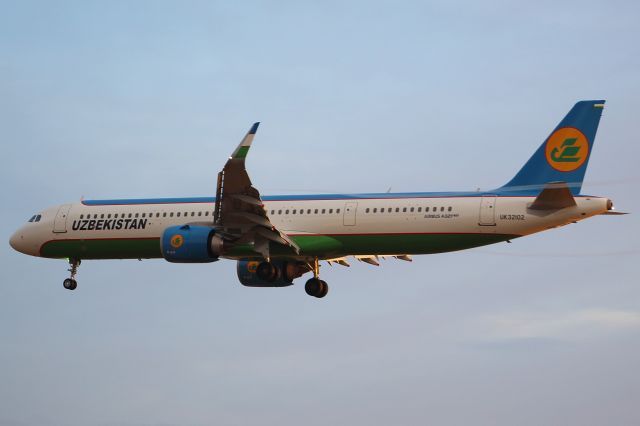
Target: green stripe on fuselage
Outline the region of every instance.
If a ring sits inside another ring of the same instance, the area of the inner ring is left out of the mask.
[[[101,259],[123,259],[156,258],[162,257],[160,249],[160,240],[157,238],[149,238],[147,239],[102,239],[80,240],[56,240],[45,243],[41,248],[41,256],[53,258]]]
[[[495,243],[515,238],[516,235],[473,233],[475,234],[383,234],[322,236],[318,235],[300,235],[291,237],[301,249],[301,255],[317,256],[323,258],[339,257],[354,254],[362,255],[411,254],[430,254],[461,250]],[[112,259],[161,258],[160,241],[156,238],[148,239],[107,239],[85,240],[55,240],[44,244],[41,249],[41,256],[53,258]],[[226,255],[230,257],[253,257],[257,255],[248,244],[236,247]],[[290,248],[275,244],[271,244],[271,256],[290,256],[295,255]]]

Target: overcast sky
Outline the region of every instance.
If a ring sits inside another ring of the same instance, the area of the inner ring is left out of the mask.
[[[391,2],[64,2],[0,1],[0,115],[2,222],[0,309],[0,425],[325,425],[329,424],[548,425],[640,425],[640,280],[638,130],[640,87],[640,5],[637,1]],[[323,277],[332,288],[325,300],[307,297],[301,284],[281,289],[253,289],[240,286],[231,260],[203,265],[172,265],[163,260],[83,262],[76,292],[63,290],[66,262],[24,256],[8,247],[9,235],[44,207],[85,198],[213,196],[216,174],[253,121],[262,122],[247,163],[250,175],[262,194],[492,189],[508,181],[578,99],[607,99],[582,192],[612,197],[618,209],[635,213],[624,217],[604,216],[504,244],[455,253],[418,257],[411,263],[387,260],[379,268],[356,262],[351,268],[323,267]]]

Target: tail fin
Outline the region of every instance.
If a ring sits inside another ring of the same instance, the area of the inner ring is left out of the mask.
[[[539,192],[548,182],[566,182],[571,191],[575,195],[580,193],[582,184],[605,101],[601,100],[590,100],[577,102],[570,111],[512,180],[502,187],[501,190],[526,191]]]

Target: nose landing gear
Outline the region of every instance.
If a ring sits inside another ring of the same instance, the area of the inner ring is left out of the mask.
[[[75,290],[77,287],[77,282],[75,279],[76,274],[81,261],[80,259],[69,259],[70,268],[68,270],[70,273],[70,278],[65,279],[63,282],[63,287],[68,290]]]
[[[321,298],[325,297],[328,293],[329,288],[327,283],[319,278],[319,264],[317,256],[314,260],[313,271],[314,277],[308,280],[305,285],[305,290],[307,294],[314,297]]]

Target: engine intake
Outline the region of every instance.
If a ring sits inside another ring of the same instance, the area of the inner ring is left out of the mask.
[[[237,272],[238,278],[242,285],[250,287],[282,287],[292,285],[294,279],[309,271],[302,263],[283,261],[277,261],[267,262],[259,260],[239,260],[237,263]]]
[[[223,250],[223,240],[215,232],[215,228],[204,226],[181,225],[169,227],[163,232],[161,240],[161,251],[163,256],[167,261],[177,263],[204,263],[217,261]]]

